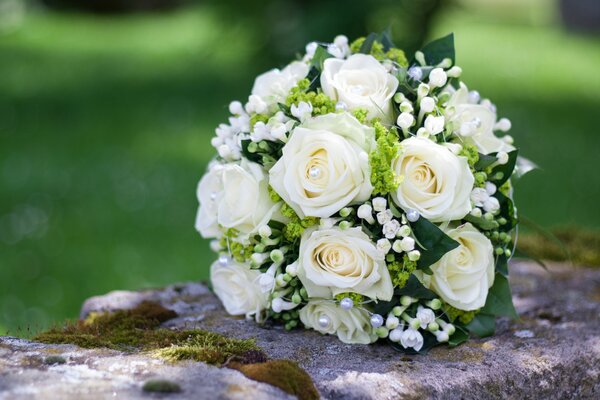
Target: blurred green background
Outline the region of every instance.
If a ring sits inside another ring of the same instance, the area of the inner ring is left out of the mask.
[[[559,3],[550,0],[436,1],[253,1],[170,2],[166,10],[163,1],[48,1],[44,4],[15,0],[0,0],[0,333],[26,336],[66,317],[76,317],[83,299],[115,289],[133,289],[163,285],[179,281],[205,279],[214,256],[193,228],[196,209],[195,187],[213,153],[209,141],[217,124],[228,118],[227,105],[232,99],[246,100],[256,74],[285,62],[311,40],[331,41],[336,33],[346,33],[351,37],[392,25],[398,42],[411,50],[427,39],[455,32],[458,64],[463,67],[465,82],[496,103],[500,114],[513,120],[513,135],[524,154],[542,167],[517,184],[516,199],[520,212],[546,228],[571,225],[592,233],[600,226],[600,181],[598,152],[600,148],[600,42],[593,16],[599,1],[578,0],[589,7],[579,20],[567,3],[567,14],[561,18]]]

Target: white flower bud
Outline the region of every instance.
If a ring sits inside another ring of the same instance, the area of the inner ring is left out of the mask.
[[[366,220],[369,224],[374,224],[375,222],[374,217],[373,219],[372,212],[373,210],[371,206],[367,204],[363,204],[358,208],[357,212],[357,216],[362,219]]]
[[[373,208],[376,212],[378,212],[385,211],[387,206],[387,201],[385,198],[381,197],[377,197],[372,200]]]
[[[386,324],[385,324],[388,329],[392,330],[398,327],[400,322],[400,320],[396,317],[393,315],[389,315],[386,320]]]
[[[259,235],[263,238],[268,238],[271,236],[272,232],[271,228],[267,225],[264,225],[260,227],[258,231]]]
[[[446,73],[448,77],[453,78],[459,78],[462,73],[462,68],[458,67],[459,66],[455,66],[451,68],[446,72]]]
[[[306,54],[309,58],[312,58],[314,55],[318,46],[319,45],[315,42],[311,42],[307,44],[305,48]]]
[[[506,135],[502,137],[502,140],[506,143],[512,145],[514,142],[514,138],[510,135]]]
[[[285,270],[287,274],[288,274],[293,277],[295,277],[297,274],[297,264],[295,263],[288,265]]]
[[[487,201],[489,197],[489,193],[483,188],[475,188],[471,191],[470,198],[471,200],[474,205],[478,207],[482,207],[485,201]]]
[[[231,114],[236,115],[240,115],[245,114],[245,112],[242,103],[238,101],[234,101],[229,104],[229,110]]]
[[[426,62],[424,54],[422,51],[416,51],[415,54],[415,60],[421,64],[422,66],[426,65]]]
[[[403,330],[401,328],[397,328],[392,330],[389,332],[389,339],[393,342],[400,342],[400,341],[402,337]]]
[[[473,208],[470,214],[474,217],[479,218],[482,216],[482,210],[480,208],[474,207],[476,208]]]
[[[434,109],[436,104],[434,99],[431,97],[422,97],[420,104],[420,110],[426,113],[431,113]]]
[[[429,93],[430,89],[429,85],[422,83],[418,86],[417,93],[419,98],[425,97]]]
[[[494,129],[497,130],[504,132],[505,132],[511,129],[511,122],[509,119],[505,118],[502,118],[495,124]]]
[[[410,226],[406,225],[402,225],[399,230],[398,233],[398,235],[402,237],[406,237],[410,235],[412,231],[411,230]]]
[[[405,252],[409,252],[415,249],[415,240],[411,237],[404,237],[401,241],[401,249]]]
[[[413,250],[408,253],[408,257],[410,261],[417,261],[419,260],[421,255],[419,251],[417,250]]]
[[[415,120],[413,115],[407,112],[403,112],[398,116],[397,121],[397,125],[404,131],[408,130],[414,123]]]
[[[411,102],[407,101],[403,101],[400,105],[399,108],[401,112],[413,113],[414,109],[412,105]]]
[[[483,207],[483,209],[487,212],[489,212],[494,213],[500,209],[500,205],[498,199],[495,197],[490,197],[484,202]]]
[[[437,117],[432,115],[430,115],[426,118],[425,123],[425,129],[432,135],[436,135],[444,130],[444,125],[445,119],[442,115]]]
[[[272,302],[271,307],[274,312],[279,313],[285,310],[285,311],[293,309],[299,305],[297,304],[292,302],[288,302],[278,297],[278,298],[273,299]]]
[[[303,121],[310,117],[312,113],[313,109],[312,104],[302,101],[297,104],[299,105],[293,104],[291,106],[290,111],[293,116],[297,118],[301,121]]]
[[[217,149],[219,156],[225,159],[229,159],[232,155],[233,154],[229,146],[225,144],[221,144]]]
[[[441,68],[435,68],[430,72],[429,79],[429,84],[433,87],[441,87],[445,85],[447,81],[447,76],[443,69]]]
[[[486,182],[485,184],[485,188],[486,192],[490,195],[492,195],[496,192],[497,188],[495,184],[491,182]]]
[[[429,138],[430,134],[426,128],[422,127],[418,129],[416,135],[417,137],[428,138]]]
[[[384,238],[385,239],[379,239],[376,244],[376,248],[383,254],[387,254],[390,250],[392,246],[389,240]]]
[[[498,152],[496,156],[498,164],[503,165],[504,165],[509,162],[509,157],[507,153],[503,151],[499,152]]]

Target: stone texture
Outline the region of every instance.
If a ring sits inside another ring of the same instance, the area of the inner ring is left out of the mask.
[[[552,264],[549,273],[533,263],[512,263],[511,274],[515,304],[521,316],[521,321],[499,320],[497,335],[491,338],[472,340],[454,349],[439,346],[424,356],[406,356],[385,345],[351,346],[311,331],[284,332],[280,327],[261,328],[252,322],[226,315],[216,298],[202,284],[192,283],[170,286],[161,290],[138,292],[115,292],[89,299],[83,306],[81,317],[93,311],[133,307],[143,300],[154,300],[175,311],[181,316],[164,324],[176,328],[201,328],[240,338],[254,337],[271,357],[297,360],[311,375],[324,399],[391,399],[444,398],[453,399],[520,398],[559,399],[566,398],[600,398],[600,271]],[[142,393],[141,386],[149,378],[165,378],[180,383],[183,393],[169,395],[169,398],[253,398],[286,398],[284,393],[270,386],[248,380],[238,372],[190,362],[171,365],[145,355],[130,355],[108,350],[83,350],[69,345],[42,345],[12,338],[1,338],[0,343],[0,399],[41,398],[47,399],[110,398],[148,398],[157,396]],[[59,355],[67,360],[67,364],[48,366],[42,362],[47,355]]]

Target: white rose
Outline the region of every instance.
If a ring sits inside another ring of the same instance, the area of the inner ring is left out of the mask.
[[[475,310],[484,306],[487,298],[489,288],[493,285],[495,273],[493,247],[490,240],[469,223],[467,223],[455,229],[446,230],[446,234],[458,242],[460,246],[444,255],[438,262],[431,266],[432,276],[423,275],[423,283],[438,294],[445,302],[456,308],[466,311]]]
[[[508,152],[514,150],[514,147],[497,137],[493,132],[497,117],[495,112],[482,104],[474,103],[466,86],[461,83],[461,87],[453,93],[451,98],[446,107],[446,117],[449,122],[453,124],[454,133],[463,138],[466,142],[475,144],[481,153],[486,154],[502,151]]]
[[[402,149],[398,156],[392,163],[392,167],[399,176],[403,176],[403,180],[396,192],[392,193],[393,200],[405,210],[415,209],[424,217],[433,222],[439,222],[460,219],[471,211],[470,193],[474,183],[474,178],[469,168],[466,158],[457,156],[445,147],[425,138],[412,137],[402,142]]]
[[[367,201],[372,191],[368,154],[375,145],[374,129],[361,124],[352,116],[346,113],[325,115],[310,119],[305,123],[294,130],[289,140],[283,148],[281,157],[269,172],[271,186],[294,210],[300,217],[311,216],[325,218],[329,217],[350,203]]]
[[[196,229],[206,238],[216,237],[220,235],[220,227],[235,229],[240,232],[240,240],[258,231],[259,228],[267,224],[279,206],[271,201],[268,191],[268,182],[261,166],[243,159],[240,164],[234,164],[214,165],[198,184],[197,194],[200,205],[196,221]]]
[[[298,81],[306,77],[309,71],[309,66],[303,62],[296,61],[291,63],[282,70],[277,69],[273,69],[260,75],[256,78],[251,92],[253,96],[256,96],[266,104],[270,111],[275,112],[277,108],[277,103],[284,103],[286,98],[289,94],[290,90],[297,85]],[[253,98],[253,104],[259,103],[257,98]]]
[[[231,260],[225,267],[217,261],[211,265],[210,276],[214,292],[221,301],[227,312],[231,315],[244,315],[247,317],[254,315],[257,321],[261,319],[261,312],[268,306],[268,294],[262,292],[261,288],[258,282],[260,277],[260,271],[251,269],[246,265]]]
[[[306,328],[311,328],[321,333],[326,334],[337,335],[342,342],[350,344],[369,344],[375,342],[377,338],[372,329],[369,315],[365,310],[355,307],[349,310],[344,310],[332,302],[326,301],[311,301],[299,311],[300,320]]]
[[[392,99],[399,84],[397,78],[387,72],[384,66],[371,55],[359,54],[354,54],[346,60],[331,58],[325,60],[321,80],[322,91],[332,99],[345,103],[350,110],[360,108],[368,110],[368,118],[378,117],[387,122],[393,121]]]
[[[375,300],[389,301],[393,294],[393,286],[383,255],[365,233],[359,228],[342,229],[336,228],[317,230],[313,228],[305,231],[301,239],[297,274],[310,297],[330,298],[340,293],[351,292],[357,293]]]

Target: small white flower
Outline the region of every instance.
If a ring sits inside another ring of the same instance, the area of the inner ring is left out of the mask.
[[[357,216],[362,219],[366,220],[369,224],[373,224],[376,222],[375,221],[372,215],[372,211],[373,211],[372,207],[368,204],[363,204],[358,208],[357,212]]]
[[[470,214],[475,217],[478,218],[480,218],[482,215],[482,210],[479,208],[473,208],[473,209]]]
[[[328,229],[333,227],[337,223],[338,219],[334,218],[321,218],[319,222],[319,225],[321,229]]]
[[[398,253],[402,252],[401,244],[401,240],[395,240],[392,247],[393,250]]]
[[[496,192],[497,188],[496,185],[491,182],[486,182],[485,184],[485,188],[486,192],[490,195],[492,195]]]
[[[420,81],[422,79],[423,75],[422,69],[418,67],[414,66],[408,69],[408,76],[412,79],[416,81]]]
[[[434,313],[431,309],[420,306],[419,306],[417,310],[416,318],[419,320],[422,328],[426,328],[428,324],[435,321],[435,315]]]
[[[421,255],[419,250],[413,250],[409,252],[407,254],[410,261],[417,261],[419,260]]]
[[[376,212],[378,212],[385,211],[387,206],[387,201],[385,198],[381,197],[377,197],[372,200],[373,208]]]
[[[379,239],[376,244],[377,249],[383,253],[383,254],[387,254],[390,250],[392,246],[389,240],[387,239]]]
[[[401,249],[405,252],[409,252],[415,249],[415,241],[413,238],[409,237],[404,237],[401,241]]]
[[[400,223],[396,220],[391,220],[383,225],[383,230],[382,230],[385,237],[389,239],[395,238],[398,231],[400,227]]]
[[[262,114],[266,112],[267,110],[268,105],[267,104],[262,98],[257,95],[250,95],[249,98],[248,102],[245,107],[247,112],[250,114],[254,113],[258,114]]]
[[[229,110],[231,114],[236,115],[240,115],[245,114],[245,112],[242,103],[238,101],[234,101],[229,104]]]
[[[470,198],[474,205],[478,207],[482,207],[484,203],[488,200],[490,196],[486,189],[482,188],[475,188],[471,191]]]
[[[430,113],[434,110],[435,106],[435,100],[431,97],[423,97],[425,98],[421,99],[420,106],[421,111],[425,112],[426,113]]]
[[[426,118],[425,123],[425,128],[431,135],[435,135],[443,131],[444,130],[444,126],[445,118],[442,116],[436,116],[430,115]]]
[[[400,340],[401,344],[404,348],[412,348],[416,351],[419,351],[422,347],[424,343],[423,337],[419,331],[413,328],[409,328],[403,332]]]
[[[307,58],[312,59],[315,53],[318,46],[319,45],[315,42],[311,42],[307,44],[305,48]]]
[[[441,87],[445,85],[447,81],[447,76],[443,69],[441,68],[435,68],[430,72],[429,79],[429,84],[434,87]]]
[[[426,97],[430,90],[430,86],[424,83],[420,83],[417,89],[417,92],[418,98]]]
[[[496,197],[492,197],[490,196],[484,203],[483,205],[483,209],[487,212],[495,213],[496,211],[500,209],[500,205],[498,200]]]
[[[405,100],[401,102],[399,108],[401,112],[413,113],[414,110],[411,102],[407,100]]]
[[[348,38],[343,35],[339,35],[335,37],[333,44],[328,46],[328,52],[337,58],[345,58],[350,55],[350,48],[348,42]]]
[[[398,116],[397,121],[397,125],[404,131],[408,130],[414,123],[415,120],[413,115],[408,112],[403,112]]]
[[[389,332],[389,338],[392,342],[396,342],[396,343],[401,341],[403,331],[401,327],[394,329]]]
[[[377,220],[380,225],[383,225],[391,221],[393,217],[391,210],[386,210],[384,211],[380,211],[377,215]]]
[[[313,108],[312,104],[305,102],[302,101],[297,104],[299,105],[293,104],[292,103],[290,110],[292,115],[300,120],[301,122],[305,120],[311,116],[313,109]]]

